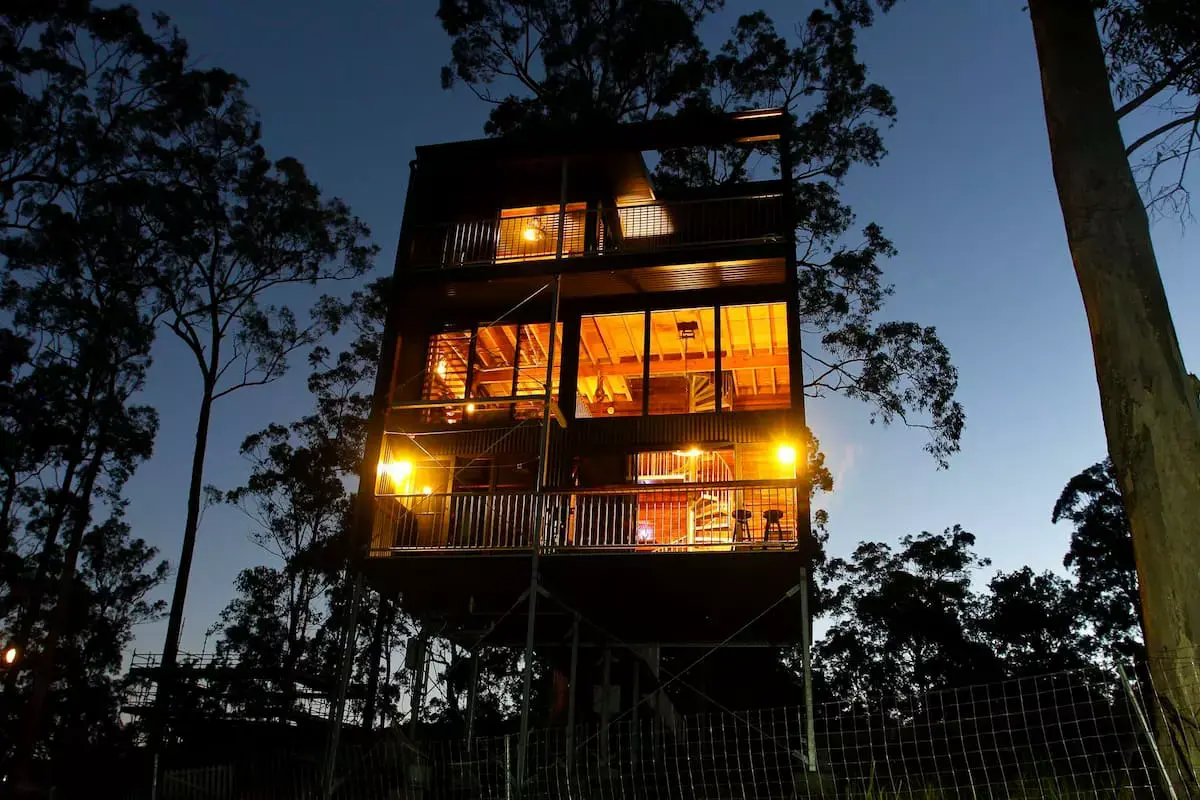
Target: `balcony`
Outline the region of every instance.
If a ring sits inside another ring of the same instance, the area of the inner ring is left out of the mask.
[[[571,203],[563,211],[558,205],[503,211],[495,217],[418,226],[413,232],[408,264],[415,269],[459,268],[556,259],[576,259],[692,250],[712,246],[785,242],[785,225],[781,193],[759,195],[624,206],[613,208],[589,208],[584,203]]]
[[[439,554],[530,551],[539,539],[542,551],[549,553],[620,552],[729,552],[745,550],[794,549],[800,542],[801,531],[807,532],[803,490],[795,479],[623,486],[538,492],[516,491],[377,496],[371,556],[426,552]]]

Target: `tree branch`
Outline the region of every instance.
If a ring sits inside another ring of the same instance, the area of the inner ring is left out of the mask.
[[[1128,156],[1132,155],[1138,148],[1161,135],[1175,128],[1200,120],[1200,105],[1193,113],[1164,124],[1140,137],[1127,147],[1126,154]]]
[[[1200,50],[1197,50],[1181,61],[1164,76],[1151,84],[1138,95],[1118,108],[1116,112],[1117,118],[1121,119],[1147,102],[1169,86],[1177,79],[1200,58]]]

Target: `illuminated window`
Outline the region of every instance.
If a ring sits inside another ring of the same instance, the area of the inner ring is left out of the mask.
[[[716,346],[714,312],[712,308],[658,311],[650,312],[649,393],[649,411],[651,415],[676,414],[713,411],[715,407],[715,374]]]
[[[581,321],[577,384],[576,416],[580,418],[614,416],[641,416],[643,409],[644,350],[645,314],[639,313],[584,316]]]
[[[516,388],[515,396],[544,396],[546,389],[546,373],[550,327],[548,323],[520,325],[519,336]],[[562,326],[559,322],[554,340],[554,365],[551,377],[551,393],[557,403],[559,394],[559,380],[562,346]],[[538,415],[542,407],[535,403],[516,405],[516,417],[521,418]]]
[[[497,324],[482,326],[475,330],[437,334],[430,339],[423,395],[424,400],[477,400],[481,401],[425,411],[425,420],[455,423],[464,421],[482,422],[511,417],[540,416],[542,407],[538,401],[514,405],[489,403],[489,399],[519,396],[541,397],[544,393],[549,341],[549,323],[527,325]],[[554,366],[551,380],[556,401],[561,364],[561,322],[556,333]]]
[[[734,411],[746,411],[790,408],[791,401],[789,358],[785,303],[721,306],[721,329],[722,409]]]
[[[512,396],[515,373],[518,326],[497,324],[480,327],[476,332],[475,358],[471,372],[470,398],[500,398]],[[509,416],[509,407],[480,403],[467,407],[471,420],[479,422]]]
[[[716,412],[717,376],[720,370],[721,411],[754,411],[791,408],[791,398],[786,303],[779,302],[589,316],[581,318],[576,417],[639,416],[647,409],[650,415]]]
[[[466,397],[467,367],[471,343],[471,331],[455,331],[437,334],[431,337],[428,349],[422,394],[422,400],[458,400]],[[422,414],[427,421],[438,420],[457,423],[464,412],[463,406],[449,406],[443,409],[426,409]]]

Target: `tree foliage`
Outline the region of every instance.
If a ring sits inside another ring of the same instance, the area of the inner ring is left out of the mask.
[[[1200,10],[1192,3],[1175,0],[1106,0],[1098,11],[1113,91],[1119,103],[1117,118],[1126,119],[1131,134],[1126,148],[1149,210],[1190,215],[1190,194],[1186,180],[1191,157],[1200,147],[1200,27]]]
[[[881,262],[896,251],[879,226],[871,222],[855,233],[855,215],[839,198],[839,185],[854,165],[876,165],[885,154],[880,127],[895,120],[895,106],[890,92],[867,79],[867,69],[858,59],[855,35],[874,22],[877,5],[863,0],[830,0],[797,25],[794,42],[780,34],[773,20],[761,10],[739,17],[728,39],[711,51],[699,35],[699,26],[722,6],[716,1],[628,0],[618,3],[559,0],[442,0],[437,14],[451,40],[451,62],[443,71],[443,85],[464,84],[492,106],[486,132],[498,134],[675,116],[700,120],[716,112],[775,106],[786,108],[795,120],[789,156],[795,181],[801,311],[807,331],[802,353],[810,370],[805,389],[811,397],[836,392],[868,403],[872,421],[901,422],[928,430],[927,449],[942,467],[957,449],[965,414],[955,398],[958,377],[947,350],[932,327],[883,319],[884,305],[893,290],[884,280]],[[653,176],[662,189],[740,182],[781,165],[777,146],[770,142],[756,147],[669,150],[662,154]]]
[[[1055,505],[1052,516],[1052,522],[1066,521],[1073,525],[1069,549],[1062,563],[1075,575],[1081,611],[1104,650],[1110,657],[1126,659],[1142,653],[1144,648],[1140,600],[1132,536],[1111,460],[1105,460],[1084,470],[1069,481]]]
[[[203,115],[194,123],[153,144],[155,162],[163,165],[164,178],[157,182],[143,222],[163,245],[154,288],[165,323],[191,353],[201,376],[200,404],[182,547],[163,656],[164,669],[173,670],[200,516],[204,458],[214,402],[238,390],[273,382],[286,372],[292,353],[311,347],[338,326],[345,309],[330,297],[320,299],[304,322],[288,306],[269,304],[282,288],[359,277],[370,267],[376,248],[367,242],[369,231],[341,200],[324,198],[296,159],[269,160],[260,142],[261,130],[239,81],[228,79],[211,84]],[[159,719],[168,705],[170,681],[160,683]]]

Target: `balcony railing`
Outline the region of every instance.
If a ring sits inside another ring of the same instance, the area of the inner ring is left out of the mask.
[[[371,551],[377,556],[406,551],[462,552],[531,550],[537,540],[545,552],[617,551],[641,552],[729,551],[747,549],[787,549],[796,545],[804,525],[800,483],[790,480],[625,486],[544,492],[510,491],[381,496],[376,498],[376,514]]]
[[[410,254],[410,265],[415,268],[463,267],[556,259],[560,249],[563,258],[591,257],[666,251],[713,245],[784,241],[783,203],[779,194],[753,196],[652,204],[611,208],[569,208],[562,216],[562,237],[559,233],[560,215],[556,208],[545,213],[460,221],[421,226],[414,230]]]

